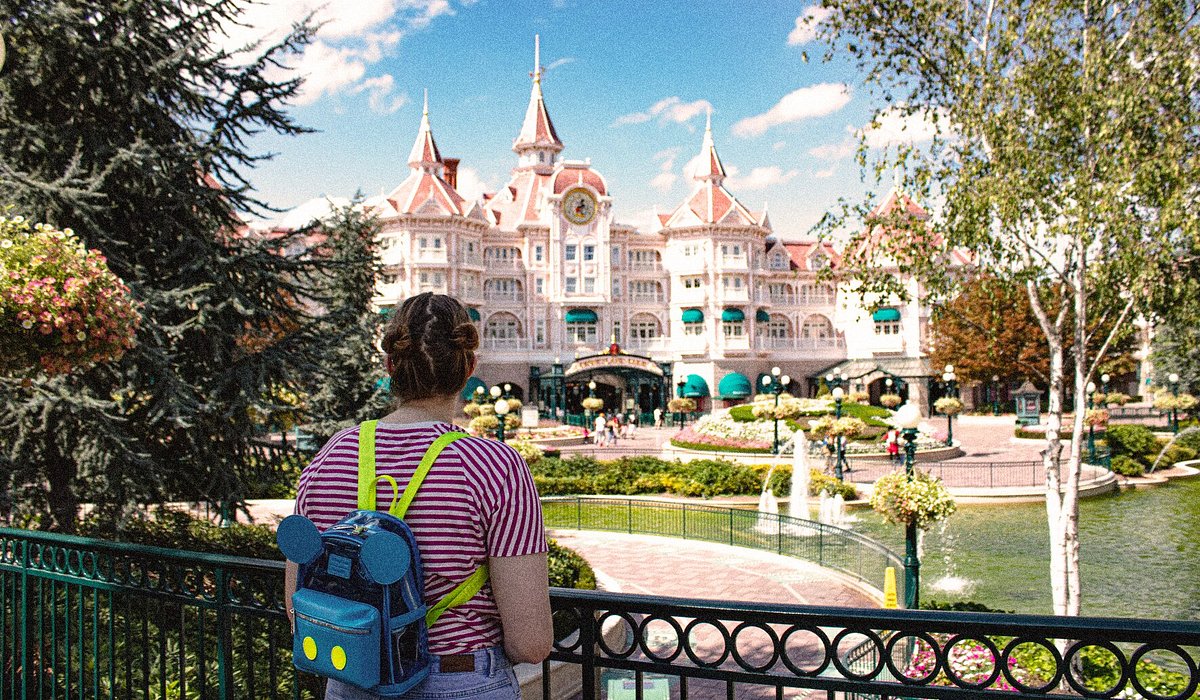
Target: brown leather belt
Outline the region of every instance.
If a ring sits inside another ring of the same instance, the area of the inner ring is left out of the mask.
[[[475,672],[475,656],[471,653],[441,656],[438,657],[439,661],[440,672],[445,673]]]

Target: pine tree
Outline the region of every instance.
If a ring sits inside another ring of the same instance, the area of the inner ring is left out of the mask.
[[[311,298],[324,263],[279,254],[290,242],[243,237],[237,213],[261,208],[244,178],[260,156],[247,151],[246,138],[265,129],[287,135],[304,132],[282,109],[300,87],[300,78],[278,78],[282,61],[310,41],[312,28],[304,22],[278,44],[231,54],[218,47],[221,29],[238,20],[241,3],[234,0],[133,0],[121,3],[78,0],[0,0],[0,19],[10,56],[0,80],[0,192],[17,213],[78,232],[88,246],[102,250],[112,268],[131,288],[144,316],[136,347],[118,363],[54,379],[0,379],[0,445],[17,507],[47,507],[51,516],[39,525],[72,531],[80,498],[110,509],[166,496],[235,504],[244,496],[251,469],[272,466],[251,458],[260,429],[253,418],[291,409],[273,396],[273,387],[305,384],[318,368],[316,324],[307,311],[322,300]],[[279,330],[266,342],[251,342],[267,328]]]
[[[381,381],[385,376],[384,357],[378,345],[386,317],[383,313],[376,312],[372,300],[380,264],[374,246],[375,235],[381,230],[378,220],[366,212],[359,195],[350,203],[334,211],[321,227],[327,238],[325,245],[331,269],[327,311],[320,321],[321,351],[324,369],[307,396],[306,402],[312,421],[305,426],[320,445],[339,430],[382,415],[387,410],[389,395]]]

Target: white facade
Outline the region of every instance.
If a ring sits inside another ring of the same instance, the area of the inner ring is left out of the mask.
[[[668,214],[660,215],[654,230],[640,230],[614,220],[614,200],[602,175],[585,162],[561,159],[562,146],[543,102],[540,70],[535,72],[529,106],[513,149],[517,157],[509,184],[477,202],[467,202],[453,187],[457,162],[443,160],[434,141],[426,108],[410,157],[408,177],[373,207],[383,224],[379,243],[386,268],[376,301],[383,308],[426,290],[455,295],[477,315],[482,339],[478,376],[489,385],[506,382],[528,390],[528,369],[606,351],[614,340],[624,352],[673,363],[675,379],[694,374],[704,379],[715,398],[724,375],[737,371],[753,381],[777,364],[798,381],[797,393],[808,393],[803,381],[848,358],[921,357],[926,312],[912,304],[901,307],[895,334],[878,335],[870,314],[830,282],[817,280],[820,269],[839,264],[840,254],[825,242],[783,242],[775,235],[766,211],[750,211],[723,186],[725,174],[708,125],[701,146],[702,162],[688,197]]]

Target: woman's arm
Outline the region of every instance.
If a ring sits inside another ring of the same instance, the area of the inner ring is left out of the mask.
[[[546,553],[489,558],[489,577],[501,619],[505,652],[513,663],[540,663],[549,655],[553,641],[553,631],[548,592],[548,566]]]

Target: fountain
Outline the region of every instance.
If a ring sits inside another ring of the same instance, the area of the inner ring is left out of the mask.
[[[758,504],[758,519],[754,530],[771,533],[778,531],[778,500],[769,486],[774,469],[773,464],[766,476]]]
[[[808,500],[808,494],[810,482],[810,466],[808,460],[808,442],[803,431],[797,431],[793,438],[793,463],[790,484],[790,497],[788,505],[788,516],[809,521],[811,516]]]
[[[1158,466],[1163,457],[1175,442],[1179,438],[1194,432],[1200,431],[1200,427],[1196,426],[1192,426],[1184,429],[1178,433],[1173,435],[1163,448],[1148,471],[1148,474],[1153,473]]]
[[[943,575],[927,585],[931,591],[954,597],[962,598],[971,595],[976,587],[976,582],[970,579],[957,574],[956,565],[953,559],[954,547],[954,536],[947,530],[947,521],[942,521],[939,525],[939,535],[942,541],[943,559]],[[924,556],[923,530],[919,542],[921,546],[920,556]]]

